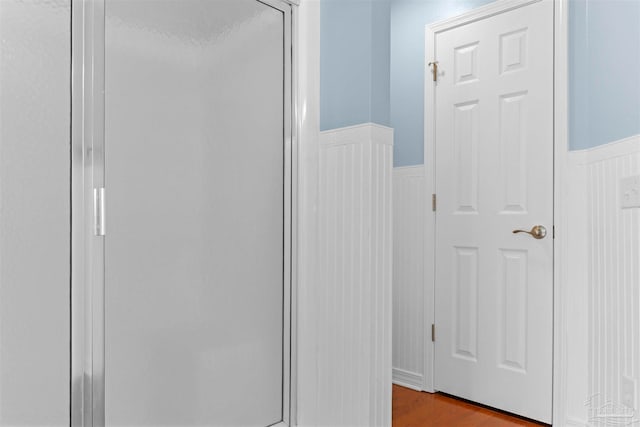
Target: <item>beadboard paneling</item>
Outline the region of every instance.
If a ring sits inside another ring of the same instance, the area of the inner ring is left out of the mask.
[[[589,421],[593,426],[606,425],[620,421],[620,415],[626,415],[640,424],[638,413],[639,405],[637,391],[632,403],[633,408],[625,408],[624,386],[623,377],[628,377],[637,383],[640,375],[640,208],[621,209],[619,184],[622,178],[633,175],[640,175],[640,135],[618,142],[587,150],[586,159],[588,260],[586,264],[589,286],[589,399],[586,405],[589,411]]]
[[[318,213],[319,221],[318,288],[316,296],[318,314],[316,367],[317,371],[316,426],[391,426],[391,420],[391,234],[392,224],[391,197],[392,149],[393,133],[390,128],[370,124],[322,132],[320,136],[320,180]]]
[[[424,307],[424,243],[426,212],[426,196],[424,170],[423,165],[408,167],[398,167],[393,170],[393,311],[393,379],[394,383],[419,390],[423,388],[425,324],[424,319],[425,312]]]

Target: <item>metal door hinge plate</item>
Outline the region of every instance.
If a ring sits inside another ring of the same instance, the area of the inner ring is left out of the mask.
[[[437,199],[436,194],[432,194],[432,211],[435,212],[437,207]]]
[[[432,324],[431,327],[431,338],[432,342],[435,342],[435,324]]]

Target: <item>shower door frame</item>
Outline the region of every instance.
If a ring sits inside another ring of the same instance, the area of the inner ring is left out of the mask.
[[[71,209],[71,333],[70,424],[74,427],[99,427],[105,425],[104,318],[104,239],[96,228],[99,224],[98,207],[94,205],[95,191],[104,187],[104,92],[105,0],[72,0],[71,35]],[[284,141],[284,254],[283,369],[283,420],[277,425],[288,426],[296,425],[296,330],[298,207],[298,146],[299,124],[297,81],[297,17],[299,0],[254,0],[281,11],[284,17]]]

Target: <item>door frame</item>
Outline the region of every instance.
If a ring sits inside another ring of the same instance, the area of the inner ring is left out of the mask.
[[[568,109],[567,82],[568,60],[567,52],[568,30],[568,20],[567,16],[568,0],[499,0],[457,16],[425,26],[424,119],[425,126],[424,137],[424,158],[426,195],[435,194],[435,89],[430,68],[427,63],[433,60],[432,54],[437,34],[461,26],[542,1],[554,1],[554,78],[553,111],[554,121],[553,129],[554,147],[554,200],[553,215],[554,221],[553,236],[554,240],[553,263],[553,316],[552,419],[554,425],[559,425],[564,421],[567,382],[565,374],[567,362],[566,357],[566,344],[565,317],[567,296],[564,289],[567,281],[567,237],[565,232],[568,219],[564,213],[568,209],[562,199],[567,187],[568,130],[567,119]],[[431,334],[431,326],[435,321],[435,212],[428,208],[425,228],[424,327],[424,364],[423,391],[434,392],[435,346]]]
[[[104,426],[104,245],[103,240],[94,234],[97,221],[94,191],[104,186],[104,172],[102,164],[104,141],[104,66],[104,51],[97,47],[104,46],[104,5],[106,0],[71,0],[71,189],[71,250],[70,387],[70,426],[78,427]],[[283,326],[283,420],[275,426],[294,426],[297,419],[297,319],[299,208],[298,202],[300,117],[298,95],[298,7],[301,0],[255,0],[282,11],[284,15],[285,34],[283,46],[285,51],[285,136],[284,140],[285,164],[285,215],[285,274]]]

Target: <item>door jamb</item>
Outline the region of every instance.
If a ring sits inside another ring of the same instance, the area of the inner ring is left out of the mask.
[[[569,186],[568,179],[569,142],[568,137],[568,0],[554,0],[554,131],[554,236],[555,240],[554,257],[553,349],[553,404],[552,421],[554,425],[566,425],[567,376],[566,378],[567,356],[566,307],[568,299],[565,290],[568,283],[569,254],[568,249],[568,220],[565,194]]]
[[[566,385],[565,369],[567,364],[565,344],[566,340],[564,309],[565,303],[564,286],[567,281],[567,250],[565,230],[567,222],[562,195],[567,185],[568,132],[567,115],[568,110],[567,81],[568,59],[567,45],[568,23],[567,12],[568,0],[497,0],[495,2],[449,19],[430,24],[425,26],[424,110],[425,114],[424,155],[425,181],[427,193],[435,194],[435,134],[434,130],[435,106],[435,91],[432,72],[427,64],[434,59],[432,50],[437,33],[448,30],[540,1],[554,1],[554,93],[553,97],[554,113],[553,135],[554,139],[554,205],[553,308],[552,420],[554,425],[561,425],[565,417]],[[431,339],[431,325],[435,323],[435,213],[428,209],[425,228],[424,327],[424,364],[423,391],[434,392],[434,344]]]

